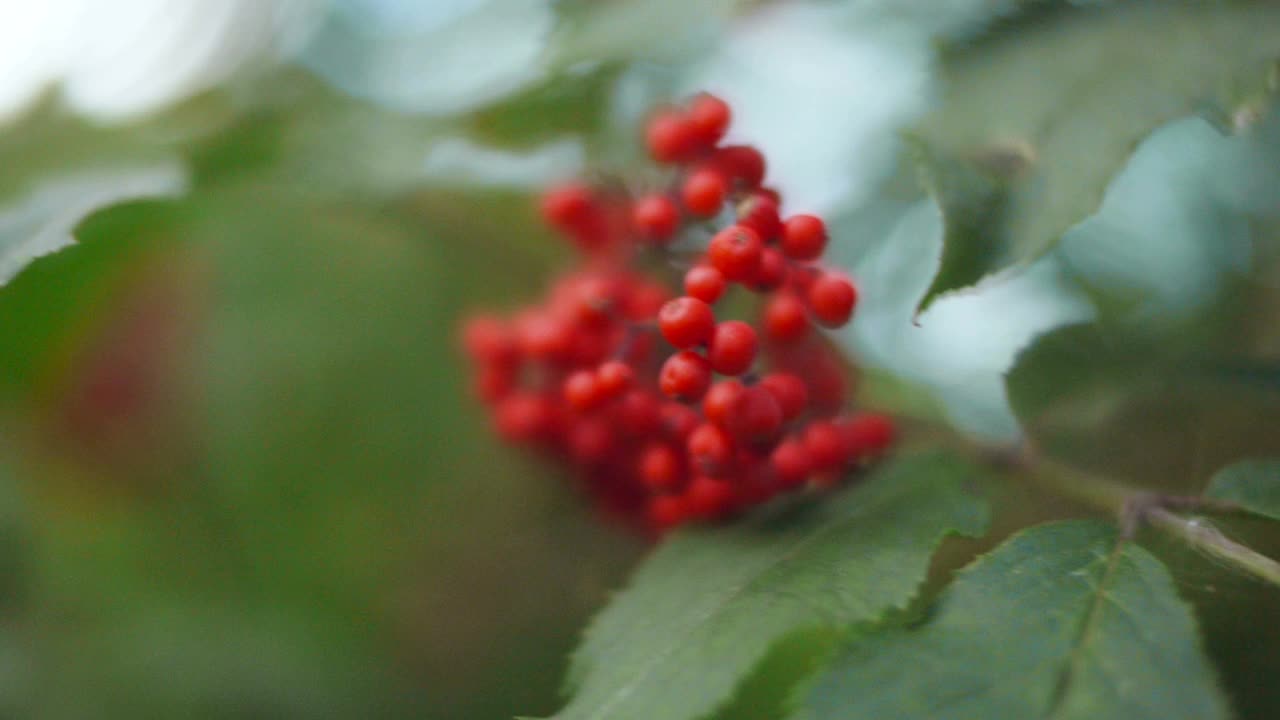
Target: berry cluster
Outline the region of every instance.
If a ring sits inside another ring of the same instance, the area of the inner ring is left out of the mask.
[[[829,242],[823,219],[805,213],[782,217],[778,192],[763,185],[766,159],[753,146],[720,144],[731,121],[727,103],[703,93],[683,107],[657,111],[645,126],[646,147],[654,161],[674,168],[671,185],[660,191],[634,194],[575,183],[553,188],[541,197],[541,217],[581,250],[582,267],[556,281],[543,304],[521,310],[512,319],[476,315],[465,325],[464,346],[475,365],[477,394],[492,408],[497,431],[510,441],[538,447],[569,462],[587,493],[608,513],[657,532],[691,521],[723,518],[789,490],[831,486],[891,445],[895,429],[887,417],[869,412],[846,413],[847,373],[833,347],[812,328],[844,326],[854,311],[858,293],[850,280],[817,264]],[[758,324],[718,318],[713,306],[751,309],[750,293],[759,294]],[[678,248],[698,241],[704,241],[692,259]],[[668,286],[680,284],[684,294],[675,296]]]

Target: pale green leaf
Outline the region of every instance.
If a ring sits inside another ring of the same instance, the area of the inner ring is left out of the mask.
[[[1250,460],[1236,463],[1217,472],[1212,479],[1205,495],[1212,498],[1233,501],[1253,513],[1274,519],[1280,520],[1280,460]]]
[[[732,527],[683,533],[663,545],[636,574],[630,586],[594,621],[572,663],[570,677],[575,696],[555,718],[566,720],[582,718],[687,720],[704,716],[729,699],[740,680],[761,660],[774,642],[805,628],[834,627],[876,619],[889,610],[907,605],[924,579],[935,546],[952,531],[974,537],[985,529],[988,511],[985,502],[966,492],[963,486],[977,471],[949,454],[930,454],[902,458],[875,472],[862,486],[808,506],[787,508]]]
[[[1119,542],[1114,527],[1096,521],[1073,521],[1036,527],[1017,535],[965,570],[940,601],[930,622],[915,629],[893,628],[855,641],[811,692],[800,718],[934,719],[1026,720],[1034,717],[1061,720],[1211,720],[1228,717],[1228,707],[1202,650],[1192,614],[1177,595],[1167,569],[1148,552],[1132,544]]]
[[[945,215],[960,219],[947,231],[947,246],[938,278],[920,304],[922,309],[941,293],[975,284],[989,274],[1028,263],[1051,249],[1065,231],[1096,211],[1110,182],[1142,139],[1171,120],[1199,111],[1209,111],[1226,124],[1246,122],[1262,106],[1252,90],[1244,107],[1240,88],[1256,88],[1280,55],[1280,33],[1261,30],[1280,27],[1280,4],[1261,1],[1169,2],[1087,4],[1055,3],[1058,7],[1028,14],[969,44],[944,52],[942,64],[943,101],[916,132],[930,149],[921,168]],[[981,181],[959,185],[954,164],[966,166]],[[986,223],[974,223],[974,215],[985,216]]]

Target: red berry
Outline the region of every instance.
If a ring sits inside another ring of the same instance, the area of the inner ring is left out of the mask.
[[[693,479],[684,495],[687,506],[694,517],[705,519],[713,519],[721,517],[733,509],[734,495],[733,485],[726,480],[705,476],[698,476]]]
[[[780,287],[786,279],[788,272],[786,259],[780,251],[771,247],[767,247],[762,250],[759,263],[750,285],[757,291],[769,291]]]
[[[715,329],[715,321],[714,314],[708,304],[696,298],[686,296],[674,299],[664,304],[658,314],[659,329],[668,342],[676,348],[687,348],[707,342],[711,339]]]
[[[690,402],[699,400],[706,393],[711,381],[711,366],[705,358],[690,350],[683,350],[673,355],[663,364],[659,378],[659,385],[662,392],[669,397]]]
[[[655,282],[646,281],[637,284],[624,299],[624,308],[626,316],[632,320],[643,321],[651,320],[658,312],[662,305],[671,299],[672,293],[664,286]]]
[[[855,287],[847,279],[827,272],[815,280],[808,290],[809,305],[818,320],[829,327],[838,327],[845,324],[851,317],[856,303],[857,295]]]
[[[803,442],[814,471],[830,471],[840,469],[845,463],[848,456],[843,434],[837,426],[827,421],[815,421],[806,428],[803,435]]]
[[[689,435],[700,423],[702,419],[698,412],[686,405],[676,402],[668,402],[663,404],[660,413],[662,429],[666,437],[673,440],[684,441]]]
[[[731,120],[731,111],[728,104],[719,98],[708,93],[701,93],[693,99],[688,108],[688,120],[701,144],[707,147],[712,146],[720,140],[726,132]]]
[[[770,297],[764,308],[763,315],[764,332],[768,338],[778,343],[790,343],[805,337],[809,327],[809,322],[804,304],[800,299],[790,292],[779,292]]]
[[[808,390],[803,380],[791,373],[777,372],[763,376],[759,385],[769,391],[778,402],[784,422],[793,419],[803,412],[808,402]]]
[[[716,383],[710,388],[703,400],[702,409],[707,420],[720,427],[727,428],[736,402],[745,390],[741,382],[735,379],[727,379]]]
[[[753,193],[739,204],[737,210],[738,224],[749,227],[753,230],[767,243],[774,239],[780,232],[782,224],[779,214],[778,202],[761,190]]]
[[[510,363],[518,358],[518,348],[510,327],[499,318],[488,315],[479,315],[468,319],[463,327],[462,336],[463,348],[471,359],[478,362],[501,363]]]
[[[632,209],[632,217],[634,225],[644,237],[662,243],[671,240],[679,226],[679,212],[674,202],[664,195],[655,194],[643,197],[636,201]]]
[[[803,443],[794,439],[786,439],[779,443],[774,449],[770,456],[770,466],[778,480],[779,484],[786,488],[793,488],[803,483],[811,471],[808,451]]]
[[[704,423],[695,428],[690,434],[687,440],[687,450],[689,458],[698,472],[713,476],[721,476],[731,469],[734,452],[734,445],[731,437],[722,429],[710,423]]]
[[[713,157],[712,162],[728,177],[736,183],[748,188],[756,188],[762,183],[766,170],[764,157],[756,148],[748,146],[727,146],[719,149]]]
[[[594,210],[595,200],[590,188],[580,183],[574,182],[554,187],[546,191],[541,198],[540,209],[543,220],[553,227],[563,230],[571,229],[580,225]]]
[[[763,244],[758,235],[749,228],[738,225],[728,227],[714,235],[708,247],[707,255],[711,264],[722,273],[727,280],[739,282],[748,282],[753,278],[759,265]]]
[[[679,485],[683,475],[680,453],[670,446],[662,443],[652,443],[641,451],[638,461],[638,474],[642,482],[652,490],[670,490]]]
[[[617,397],[630,388],[634,381],[634,370],[628,364],[618,361],[608,361],[601,364],[596,370],[594,376],[597,390],[603,400],[607,400]]]
[[[606,462],[611,456],[615,446],[615,435],[608,422],[598,417],[584,417],[573,422],[568,431],[568,446],[570,455],[578,462],[584,465],[596,465]]]
[[[521,352],[530,357],[546,360],[553,360],[564,358],[572,351],[573,337],[569,325],[561,319],[547,314],[533,312],[517,317],[515,329]]]
[[[862,457],[882,453],[891,446],[895,438],[896,430],[893,420],[887,416],[875,413],[864,413],[848,419],[842,426],[845,442],[854,457]]]
[[[492,404],[506,397],[516,388],[516,368],[505,364],[497,364],[487,363],[480,366],[474,380],[474,390],[481,401],[487,404]]]
[[[757,354],[758,342],[755,330],[749,324],[739,321],[727,321],[716,325],[708,352],[709,365],[717,372],[726,375],[738,375],[747,371],[754,362]]]
[[[528,442],[546,438],[555,433],[556,415],[551,402],[543,396],[530,393],[515,393],[502,400],[495,409],[494,420],[498,434],[511,441]]]
[[[783,420],[782,412],[778,402],[767,389],[758,384],[746,389],[736,397],[728,418],[730,432],[739,439],[751,443],[763,442],[773,438],[781,428]]]
[[[696,152],[698,145],[697,132],[686,116],[675,110],[669,109],[656,113],[648,122],[645,132],[646,143],[651,157],[661,163],[677,163],[687,160]]]
[[[723,294],[726,288],[726,280],[720,271],[709,265],[696,265],[687,272],[684,278],[684,287],[686,294],[709,304],[715,303]]]
[[[684,496],[676,496],[664,495],[650,498],[646,511],[649,520],[656,529],[665,531],[676,527],[687,521],[691,514],[688,503]]]
[[[661,430],[660,399],[650,391],[632,389],[624,394],[613,411],[614,420],[622,430],[635,437],[648,437]]]
[[[572,373],[566,378],[562,386],[564,399],[573,408],[580,411],[588,410],[598,405],[604,399],[604,395],[601,391],[596,374],[588,370],[580,370]]]
[[[691,214],[700,217],[711,217],[717,214],[723,205],[728,189],[724,175],[713,169],[703,168],[694,171],[684,181],[681,188],[681,197],[685,206]]]
[[[824,221],[813,215],[799,214],[788,218],[784,224],[780,244],[783,251],[787,256],[795,260],[808,261],[816,259],[822,255],[827,242],[827,233]]]
[[[597,328],[608,325],[612,319],[612,314],[616,292],[615,284],[605,277],[592,275],[567,284],[563,305],[566,311],[580,324]]]
[[[768,470],[767,463],[761,460],[756,460],[749,468],[735,489],[735,502],[738,507],[748,507],[764,503],[771,499],[783,489],[776,479],[775,475]]]

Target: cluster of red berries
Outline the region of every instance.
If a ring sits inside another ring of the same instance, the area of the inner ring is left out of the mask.
[[[671,187],[635,196],[617,189],[596,189],[577,182],[553,188],[541,197],[542,218],[580,248],[583,267],[557,280],[543,304],[521,310],[512,319],[476,315],[465,325],[464,345],[475,366],[477,394],[491,407],[498,432],[511,441],[538,447],[569,462],[586,491],[609,513],[658,532],[689,521],[723,518],[796,488],[831,486],[891,445],[895,428],[886,416],[868,412],[845,413],[848,373],[834,349],[813,327],[838,327],[850,321],[857,299],[856,287],[845,277],[815,264],[828,244],[825,223],[811,214],[780,215],[780,194],[764,185],[766,159],[752,146],[720,144],[731,121],[727,103],[703,93],[683,107],[656,111],[644,129],[651,158],[674,169]],[[713,305],[744,307],[731,287],[763,295],[757,326],[735,319],[718,319]],[[710,240],[681,266],[680,246],[696,242]],[[675,296],[668,286],[682,283],[683,295]],[[725,228],[712,229],[723,215]]]

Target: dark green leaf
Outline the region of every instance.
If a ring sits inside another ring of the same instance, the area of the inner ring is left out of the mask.
[[[738,682],[749,673],[774,642],[802,629],[875,620],[891,609],[905,606],[924,579],[934,547],[951,531],[973,536],[982,532],[987,522],[987,504],[964,491],[963,484],[977,472],[950,455],[938,454],[903,458],[879,470],[863,486],[817,504],[770,515],[729,528],[682,533],[661,547],[636,574],[630,586],[593,623],[572,663],[569,680],[577,693],[556,719],[586,718],[687,720],[704,716],[729,698]]]
[[[1053,10],[1033,12],[943,56],[943,79],[946,89],[942,104],[917,131],[931,149],[922,169],[926,176],[945,176],[932,184],[944,213],[958,222],[947,234],[947,242],[968,247],[947,249],[939,277],[921,302],[922,309],[941,293],[975,284],[988,274],[1030,262],[1050,250],[1064,232],[1096,210],[1112,177],[1121,169],[1140,140],[1165,123],[1190,113],[1225,107],[1224,118],[1237,108],[1240,87],[1256,87],[1249,79],[1266,77],[1271,63],[1280,58],[1280,34],[1258,30],[1280,26],[1280,5],[1259,2],[1165,2],[1074,5],[1060,1]],[[963,174],[945,168],[956,162],[969,166],[972,184],[952,182]],[[984,232],[973,232],[976,217],[986,217]]]
[[[1251,512],[1280,521],[1280,460],[1255,460],[1236,463],[1217,472],[1212,479],[1205,495],[1209,497],[1236,502]]]
[[[1086,520],[1041,526],[1021,533],[963,571],[926,625],[913,629],[892,628],[855,641],[811,693],[800,718],[907,718],[1009,720],[1040,718],[1092,720],[1210,720],[1228,717],[1227,705],[1201,649],[1193,615],[1177,595],[1167,569],[1145,550],[1119,541],[1112,526]]]

